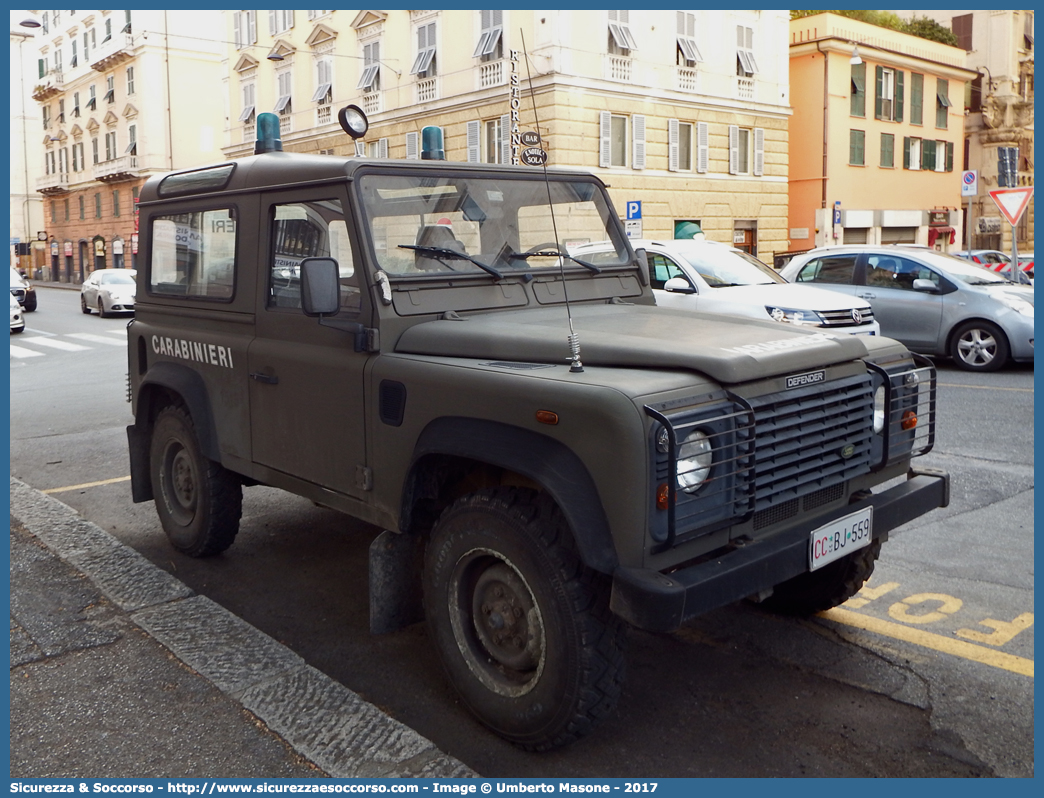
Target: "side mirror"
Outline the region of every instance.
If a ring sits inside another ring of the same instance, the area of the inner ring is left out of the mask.
[[[683,277],[675,277],[666,281],[664,285],[664,290],[671,293],[690,294],[695,294],[697,290]]]
[[[648,262],[647,251],[643,248],[639,248],[635,250],[639,266],[639,280],[644,287],[650,285],[650,271]]]
[[[340,311],[340,297],[339,266],[335,259],[322,257],[320,258],[306,258],[300,263],[302,308],[305,315],[312,317],[334,315]]]
[[[914,279],[912,288],[916,291],[930,293],[940,293],[940,290],[934,281],[927,279]]]

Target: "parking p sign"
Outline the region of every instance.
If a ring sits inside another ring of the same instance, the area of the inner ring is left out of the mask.
[[[973,197],[977,196],[977,170],[970,170],[962,173],[961,197]]]
[[[628,201],[626,204],[626,220],[637,220],[642,218],[641,201]]]

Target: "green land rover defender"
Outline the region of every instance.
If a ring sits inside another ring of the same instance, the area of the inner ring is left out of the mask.
[[[139,195],[142,266],[128,352],[134,423],[128,429],[134,501],[153,501],[172,546],[191,557],[223,553],[238,534],[243,486],[272,485],[382,528],[370,551],[370,627],[383,633],[423,619],[450,680],[474,715],[495,732],[527,749],[546,749],[576,740],[613,709],[622,686],[626,623],[651,631],[671,631],[699,614],[748,597],[788,613],[812,613],[844,602],[865,583],[890,530],[948,502],[948,475],[910,466],[934,441],[936,370],[893,340],[788,324],[656,307],[644,253],[633,251],[601,180],[580,171],[419,160],[398,161],[285,153],[271,139],[248,158],[150,178]],[[570,255],[577,245],[606,241],[616,252],[593,263]]]

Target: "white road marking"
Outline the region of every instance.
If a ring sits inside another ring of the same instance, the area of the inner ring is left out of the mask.
[[[120,347],[126,346],[126,340],[121,341],[95,334],[89,333],[73,333],[66,336],[80,340]]]
[[[26,349],[17,345],[11,344],[10,351],[11,349],[11,356],[17,358],[26,358],[30,357],[43,356],[43,353]]]
[[[91,348],[81,345],[60,340],[40,337],[34,337],[32,338],[25,338],[21,339],[21,343],[30,343],[67,351],[86,351]]]

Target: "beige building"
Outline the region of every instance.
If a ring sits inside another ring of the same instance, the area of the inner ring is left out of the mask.
[[[43,264],[45,243],[36,243],[39,232],[44,230],[41,196],[35,189],[36,169],[38,165],[35,136],[40,128],[38,109],[30,96],[32,87],[30,70],[36,66],[36,49],[32,32],[11,30],[10,35],[10,121],[9,130],[10,157],[9,161],[11,264],[28,272],[37,264]],[[34,137],[33,144],[29,143],[30,131]]]
[[[963,108],[964,87],[977,74],[964,68],[964,53],[961,49],[829,13],[823,13],[790,21],[790,67],[794,112],[790,133],[790,247],[794,252],[828,244],[855,243],[913,243],[951,252],[962,248],[961,165],[965,118]]]
[[[257,114],[266,111],[279,114],[284,150],[354,154],[355,147],[337,124],[337,110],[352,102],[365,109],[371,126],[358,151],[368,157],[421,158],[424,127],[440,127],[446,159],[456,161],[517,162],[521,155],[520,133],[538,130],[551,167],[580,168],[594,172],[610,185],[614,203],[634,235],[671,238],[693,221],[712,239],[733,242],[770,260],[774,252],[787,249],[787,200],[789,96],[786,11],[248,11],[226,12],[227,124],[224,151],[229,158],[252,152]]]
[[[220,160],[224,107],[220,92],[209,89],[221,85],[221,57],[225,46],[212,35],[222,27],[222,12],[114,11],[47,11],[32,12],[36,18],[34,70],[24,77],[38,110],[38,128],[27,137],[28,160],[38,174],[34,188],[43,198],[42,229],[46,231],[47,250],[42,277],[79,283],[93,268],[134,266],[137,255],[136,201],[139,188],[151,174]]]

